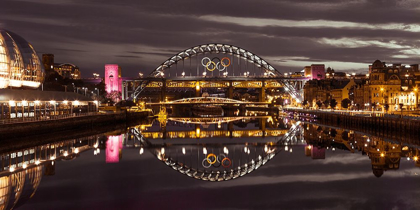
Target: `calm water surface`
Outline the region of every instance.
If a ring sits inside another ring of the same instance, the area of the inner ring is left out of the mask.
[[[166,120],[155,120],[152,124],[135,126],[126,130],[51,143],[1,153],[2,166],[0,173],[0,209],[219,209],[420,209],[420,175],[418,156],[418,145],[412,142],[398,142],[348,130],[268,116],[251,117],[197,118],[170,118]]]

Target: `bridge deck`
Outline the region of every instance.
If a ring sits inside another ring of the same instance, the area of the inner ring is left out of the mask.
[[[300,81],[305,81],[309,79],[305,77],[271,77],[265,76],[267,77],[261,76],[241,76],[217,77],[205,76],[207,77],[201,76],[185,76],[183,77],[176,77],[154,78],[149,78],[149,77],[130,80],[124,80],[127,81],[161,81],[165,80],[176,81],[253,81],[257,80],[261,81],[278,80]]]

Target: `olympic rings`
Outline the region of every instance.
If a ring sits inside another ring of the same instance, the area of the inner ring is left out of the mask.
[[[202,162],[202,166],[205,168],[209,168],[212,166],[216,168],[223,166],[224,168],[228,168],[231,166],[232,162],[225,154],[219,154],[217,157],[215,154],[211,153],[204,158]],[[211,159],[215,158],[214,159],[214,160]]]
[[[201,61],[201,63],[202,65],[207,67],[208,62],[210,62],[211,61],[210,58],[206,57],[204,57]],[[208,60],[209,61],[204,63],[203,62],[206,58]]]
[[[209,154],[208,154],[206,159],[208,163],[212,164],[216,163],[217,159],[216,155],[212,153],[211,153]],[[212,161],[208,158],[210,157],[214,157],[214,161]]]
[[[232,162],[229,158],[225,157],[221,162],[221,163],[224,168],[227,168],[231,166]],[[223,164],[226,162],[224,161],[228,161],[230,163],[227,165]]]
[[[208,168],[212,166],[212,164],[205,165],[205,163],[209,162],[205,160],[207,160],[207,158],[204,158],[202,162],[202,166],[205,168]]]
[[[226,156],[225,154],[219,154],[219,156],[217,158],[218,162],[222,162],[223,159],[227,157]]]
[[[215,70],[217,66],[215,62],[211,61],[209,61],[206,65],[207,70],[210,71],[214,71]],[[209,68],[210,65],[214,66],[212,67],[214,68]]]
[[[225,68],[231,65],[231,62],[229,58],[227,57],[223,57],[220,61],[220,58],[216,57],[215,57],[211,59],[208,57],[204,57],[201,61],[202,66],[204,67],[209,71],[213,71],[216,69],[220,70],[218,71],[223,71],[227,69]],[[226,62],[227,59],[227,64]]]
[[[230,66],[231,62],[229,58],[228,57],[224,57],[223,59],[222,57],[221,64],[222,66],[226,67]],[[226,64],[222,61],[227,60],[228,60],[228,64]]]

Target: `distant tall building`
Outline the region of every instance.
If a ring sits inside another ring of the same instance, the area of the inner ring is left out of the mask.
[[[107,93],[111,93],[112,91],[116,91],[120,92],[122,91],[122,87],[121,68],[116,64],[106,64],[105,67],[105,88]]]
[[[43,54],[42,57],[42,62],[44,66],[44,69],[47,71],[52,71],[54,68],[54,54]]]

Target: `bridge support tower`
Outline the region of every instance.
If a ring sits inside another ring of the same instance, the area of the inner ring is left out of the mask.
[[[161,101],[165,101],[166,97],[166,79],[164,79],[162,80],[161,95]]]
[[[265,91],[266,89],[264,81],[260,90],[259,97],[259,102],[264,102],[265,100]]]
[[[230,81],[229,80],[229,85],[228,89],[227,98],[232,99],[233,99],[233,94],[234,90],[233,85],[232,83],[234,82]]]

